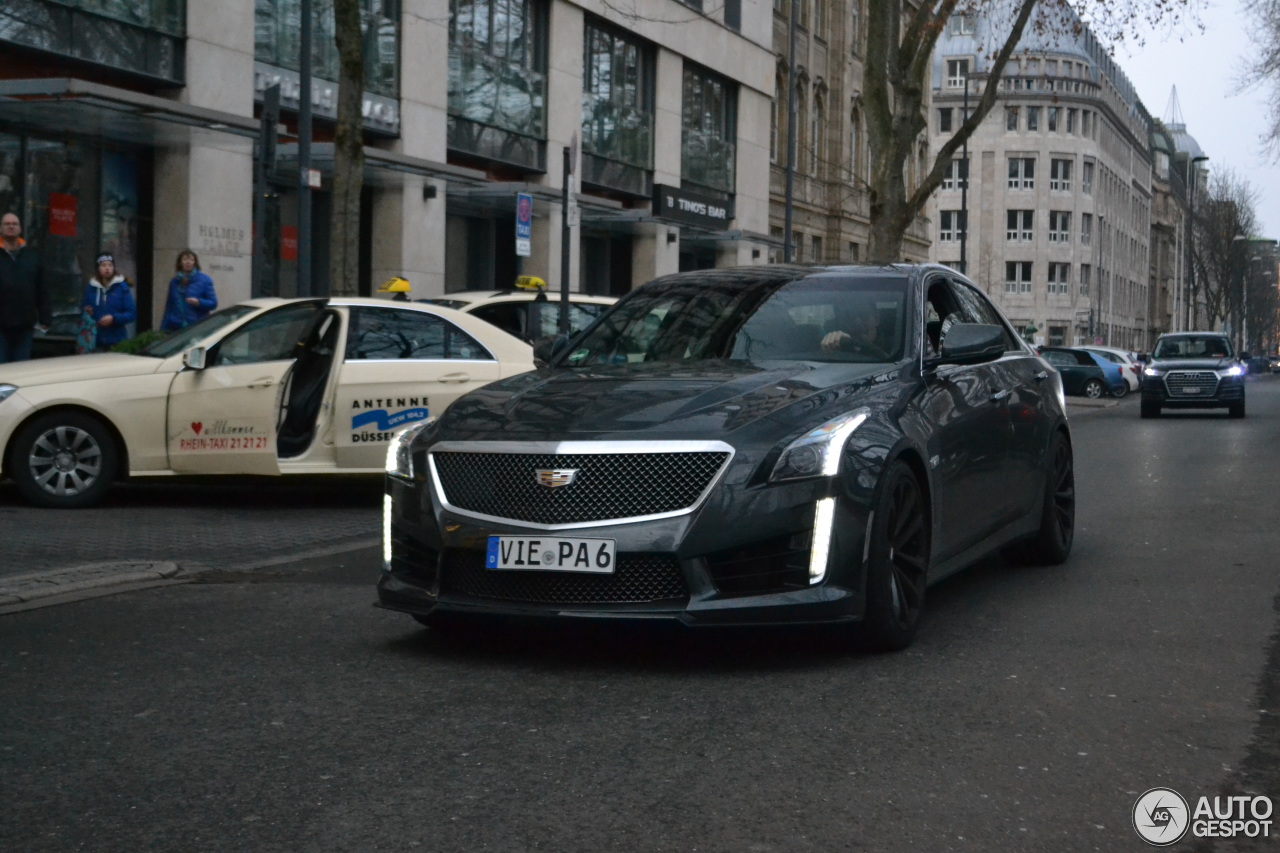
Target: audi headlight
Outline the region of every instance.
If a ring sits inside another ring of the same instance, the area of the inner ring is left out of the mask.
[[[1234,365],[1224,370],[1218,372],[1219,378],[1224,378],[1234,376],[1241,376],[1244,372],[1244,368],[1239,365]]]
[[[1152,367],[1148,367],[1143,370],[1144,375],[1152,377],[1156,377],[1160,375],[1158,371]]]
[[[17,386],[6,384],[0,384],[0,402],[2,402],[18,390]]]
[[[838,473],[841,454],[850,436],[869,416],[869,409],[862,408],[832,419],[790,443],[783,451],[770,476],[770,483],[821,476],[833,476]]]
[[[428,418],[401,431],[393,437],[388,447],[385,465],[385,470],[388,475],[411,481],[414,475],[411,453],[411,447],[414,440],[421,432],[434,422],[435,418]]]

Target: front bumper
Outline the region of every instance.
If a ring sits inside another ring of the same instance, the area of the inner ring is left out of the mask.
[[[695,512],[672,518],[555,531],[558,537],[610,538],[616,541],[617,569],[611,576],[547,571],[497,571],[483,567],[488,535],[537,535],[544,532],[513,524],[481,522],[442,509],[426,484],[387,478],[386,530],[390,557],[377,584],[379,606],[425,618],[437,614],[463,614],[541,619],[656,620],[681,624],[737,626],[851,622],[860,619],[864,613],[863,553],[871,495],[849,490],[835,497],[829,480],[775,486],[721,487]],[[817,500],[836,497],[825,576],[815,584],[809,577]]]
[[[1168,380],[1176,371],[1153,377],[1144,375],[1141,388],[1141,398],[1144,403],[1157,404],[1165,408],[1221,408],[1245,401],[1245,385],[1243,376],[1216,377],[1216,382],[1211,384],[1207,379],[1195,383],[1175,381],[1171,384]]]

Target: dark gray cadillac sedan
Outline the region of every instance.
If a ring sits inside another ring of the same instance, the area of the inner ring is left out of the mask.
[[[1027,562],[1060,563],[1072,548],[1075,504],[1072,449],[1059,375],[1026,346],[978,287],[944,266],[763,267],[686,272],[660,278],[630,293],[537,370],[491,384],[459,399],[437,419],[401,432],[388,451],[380,604],[432,626],[466,614],[526,617],[666,619],[689,625],[847,623],[876,649],[904,649],[917,633],[927,585],[1003,547]]]

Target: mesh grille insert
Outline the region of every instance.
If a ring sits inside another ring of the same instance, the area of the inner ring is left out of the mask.
[[[730,455],[723,451],[598,454],[538,454],[451,452],[433,454],[442,489],[449,503],[458,509],[494,517],[541,524],[568,524],[652,515],[686,509],[695,503]],[[576,470],[572,484],[553,488],[538,483],[536,470]]]

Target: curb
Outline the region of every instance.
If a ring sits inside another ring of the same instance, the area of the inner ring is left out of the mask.
[[[147,587],[166,582],[180,582],[178,564],[170,562],[135,561],[118,561],[91,564],[56,570],[0,577],[0,614],[9,613],[131,588]]]

